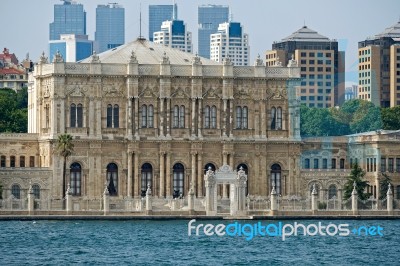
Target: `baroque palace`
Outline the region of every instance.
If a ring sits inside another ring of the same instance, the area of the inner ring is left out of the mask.
[[[246,195],[268,197],[273,186],[280,197],[308,197],[315,183],[319,199],[341,198],[343,187],[353,162],[358,162],[365,171],[370,185],[367,190],[378,198],[380,172],[387,172],[392,179],[396,199],[400,198],[400,131],[368,132],[350,136],[301,139],[300,134],[300,105],[296,91],[300,81],[300,70],[293,58],[286,67],[279,62],[267,68],[259,57],[253,66],[234,66],[227,57],[219,63],[140,39],[76,63],[65,63],[58,53],[50,64],[43,54],[29,79],[28,134],[0,134],[0,181],[3,186],[3,199],[11,197],[22,199],[27,197],[30,187],[37,198],[63,199],[63,158],[56,153],[57,137],[65,132],[73,136],[74,152],[68,159],[66,178],[74,199],[100,199],[106,186],[111,197],[121,199],[143,197],[149,184],[154,196],[161,198],[185,197],[191,187],[197,199],[205,196],[204,175],[207,169],[217,169],[226,164],[236,170],[242,169],[247,173]],[[218,187],[219,196],[229,198],[229,186],[223,184]]]

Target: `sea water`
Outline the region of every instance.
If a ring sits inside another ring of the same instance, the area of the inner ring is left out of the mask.
[[[140,264],[167,265],[322,265],[399,265],[400,239],[400,220],[323,220],[323,224],[348,224],[352,228],[380,226],[383,230],[383,235],[352,234],[348,236],[305,236],[301,234],[289,237],[284,241],[278,236],[256,236],[249,241],[243,236],[208,236],[203,233],[198,236],[188,234],[188,220],[146,221],[57,221],[37,220],[39,221],[0,221],[0,265],[67,265],[74,264],[97,265],[101,264],[130,265]],[[216,225],[222,223],[227,224],[235,221],[205,221],[197,220],[196,224],[207,223]],[[317,223],[320,221],[300,221],[304,224]],[[239,221],[239,223],[255,223],[258,221]],[[264,223],[279,223],[276,221],[260,221]],[[285,223],[292,223],[296,221],[281,221]]]

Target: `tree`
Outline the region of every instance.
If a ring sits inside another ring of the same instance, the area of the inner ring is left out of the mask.
[[[395,106],[397,107],[387,108],[383,108],[381,109],[382,117],[382,129],[389,130],[399,130],[400,128],[400,106]]]
[[[390,182],[391,184],[391,180],[390,178],[386,173],[382,173],[382,175],[379,179],[380,188],[379,199],[382,200],[386,197],[389,186]]]
[[[71,135],[67,134],[62,134],[58,136],[56,152],[63,157],[63,186],[62,188],[63,198],[65,198],[66,186],[66,163],[67,159],[72,153],[74,148],[74,144],[72,142],[73,139]]]
[[[370,197],[370,193],[366,193],[365,190],[368,184],[368,181],[364,180],[363,179],[365,175],[365,170],[364,172],[358,164],[359,163],[354,163],[351,172],[346,183],[344,187],[344,200],[348,199],[352,196],[352,192],[354,187],[354,183],[355,183],[358,196],[361,200],[365,200],[369,198]]]
[[[27,102],[28,98],[27,93],[27,89],[23,88],[17,92],[11,89],[0,89],[0,132],[8,132],[23,133],[27,132]]]

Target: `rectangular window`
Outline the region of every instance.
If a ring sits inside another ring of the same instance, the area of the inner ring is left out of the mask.
[[[340,169],[345,169],[345,159],[340,159]]]
[[[331,72],[331,67],[326,67],[326,72]]]
[[[306,52],[301,52],[301,57],[306,57],[307,56]]]
[[[381,159],[381,172],[386,172],[386,159],[387,158],[383,157]]]
[[[396,172],[400,172],[400,158],[396,158]]]
[[[314,52],[310,52],[309,55],[309,57],[314,57],[315,55],[315,53]]]
[[[315,71],[315,67],[309,67],[309,71]]]
[[[325,158],[323,159],[323,163],[322,167],[323,169],[327,169],[328,168],[327,163],[327,159]]]
[[[15,167],[15,156],[10,156],[10,167]]]
[[[0,159],[0,167],[6,167],[6,157],[5,156],[1,156]]]
[[[367,166],[367,172],[370,172],[370,160],[371,159],[367,158],[367,164],[366,162]]]
[[[394,160],[393,158],[389,158],[388,161],[388,171],[390,172],[394,172]]]
[[[323,60],[317,60],[317,64],[322,65],[323,64]]]
[[[322,52],[318,52],[317,55],[319,57],[323,57],[323,53]]]
[[[331,160],[331,167],[332,169],[336,169],[336,160],[337,159],[333,158]]]
[[[306,158],[308,159],[305,159],[304,169],[305,167],[305,169],[309,169],[310,167],[310,159]]]
[[[25,156],[20,156],[20,167],[25,167]]]
[[[306,67],[301,67],[301,71],[307,71]]]
[[[377,171],[376,167],[377,163],[376,160],[378,159],[374,158],[373,161],[373,171],[376,172]]]
[[[319,167],[319,159],[314,159],[314,169],[318,169]]]
[[[315,64],[315,60],[309,60],[309,64]]]
[[[30,167],[35,167],[35,157],[34,156],[30,156],[29,168]]]

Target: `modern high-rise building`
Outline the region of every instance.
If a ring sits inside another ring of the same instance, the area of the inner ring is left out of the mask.
[[[359,73],[359,98],[373,102],[375,105],[383,107],[391,107],[400,105],[400,21],[388,28],[387,28],[381,33],[358,43]]]
[[[59,40],[62,34],[67,34],[86,35],[86,13],[84,10],[83,5],[71,0],[61,0],[65,3],[61,4],[54,4],[54,21],[50,23],[49,40]]]
[[[178,9],[176,4],[172,5],[149,5],[149,40],[153,42],[153,33],[160,30],[161,27],[163,22],[168,20],[172,20],[178,16]]]
[[[282,65],[286,65],[292,57],[296,60],[301,68],[301,76],[302,80],[299,95],[302,103],[310,107],[326,108],[340,105],[344,102],[345,96],[345,52],[338,49],[338,44],[337,40],[332,40],[305,26],[278,42],[274,42],[272,46],[272,50],[266,52],[266,62],[267,66]]]
[[[93,41],[89,40],[87,35],[62,34],[60,40],[54,40],[49,42],[50,54],[50,60],[53,61],[55,55],[58,53],[62,56],[65,62],[76,62],[86,58],[93,54]]]
[[[210,35],[210,59],[218,62],[222,62],[227,56],[235,66],[245,66],[249,65],[250,54],[249,39],[248,34],[244,33],[243,26],[238,22],[226,22],[219,25],[218,32]]]
[[[119,46],[125,43],[125,10],[122,6],[115,3],[110,3],[107,5],[98,5],[96,9],[96,30],[95,34],[96,48],[96,52],[100,53],[105,51]]]
[[[198,7],[198,53],[200,57],[210,58],[210,35],[217,32],[219,25],[225,22],[229,22],[229,7],[221,5],[202,5]]]
[[[345,90],[345,101],[353,100],[354,99],[358,99],[358,86],[356,85],[351,85],[353,86],[346,87]]]
[[[170,47],[178,49],[182,51],[192,53],[192,33],[188,31],[185,23],[181,20],[167,20],[162,23],[161,30],[153,33],[153,39],[154,43],[158,43]]]

